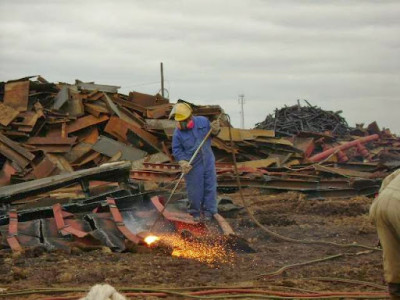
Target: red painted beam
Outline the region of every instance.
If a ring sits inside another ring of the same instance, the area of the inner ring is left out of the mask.
[[[360,138],[341,145],[334,147],[322,152],[315,155],[309,158],[309,161],[314,162],[318,162],[328,157],[332,154],[336,152],[342,151],[358,145],[379,139],[379,135],[377,134],[373,134],[375,135],[372,135]]]

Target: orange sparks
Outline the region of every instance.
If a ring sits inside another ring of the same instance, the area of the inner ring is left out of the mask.
[[[211,265],[219,264],[232,263],[234,256],[232,252],[226,250],[224,246],[220,244],[216,243],[207,243],[199,241],[188,241],[182,238],[178,235],[169,234],[171,235],[162,235],[161,238],[164,243],[171,246],[173,249],[172,256],[189,259],[192,259],[204,263]]]
[[[150,235],[148,236],[143,240],[147,243],[146,244],[150,246],[150,245],[159,240],[161,239],[157,236]]]

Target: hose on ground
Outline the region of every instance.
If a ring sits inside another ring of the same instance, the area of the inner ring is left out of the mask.
[[[185,298],[204,299],[244,298],[249,297],[255,298],[274,299],[317,299],[340,298],[384,299],[388,297],[387,292],[330,292],[308,293],[300,293],[284,292],[269,290],[247,289],[236,289],[232,288],[228,289],[214,289],[184,293],[180,292],[171,291],[163,289],[147,288],[133,288],[119,287],[118,291],[134,291],[132,292],[125,292],[124,295],[128,297],[141,296],[155,296],[159,297],[176,296]],[[30,294],[61,293],[78,293],[86,291],[86,289],[80,288],[63,288],[59,289],[55,288],[53,289],[37,289],[21,291],[17,291],[6,293],[1,293],[0,297],[8,297],[26,295]],[[73,296],[57,296],[41,298],[43,300],[79,299],[80,296],[75,295]]]
[[[367,254],[371,253],[371,251],[362,251],[364,252],[359,252],[355,254],[343,253],[342,253],[321,258],[308,261],[284,266],[275,271],[258,275],[257,278],[264,277],[270,277],[278,275],[284,272],[285,270],[297,267],[311,264],[330,260],[341,257],[348,256],[358,255]]]
[[[387,290],[387,287],[383,285],[380,285],[375,283],[364,281],[357,280],[351,279],[340,278],[330,277],[310,277],[306,278],[299,278],[295,280],[306,280],[323,281],[338,282],[354,284],[365,286],[368,286],[383,290]]]

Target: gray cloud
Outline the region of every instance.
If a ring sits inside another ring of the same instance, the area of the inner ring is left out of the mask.
[[[122,92],[133,90],[151,93],[159,91],[159,62],[164,61],[166,82],[172,101],[181,98],[204,104],[220,104],[230,113],[235,124],[239,126],[239,108],[237,97],[239,93],[245,93],[247,101],[245,106],[246,126],[251,127],[262,120],[277,107],[295,104],[297,99],[308,99],[311,103],[333,111],[342,110],[349,123],[376,121],[400,134],[399,102],[400,86],[400,60],[398,55],[400,46],[400,3],[396,1],[307,1],[235,0],[103,1],[40,1],[2,0],[0,4],[0,81],[40,73],[49,80],[71,82],[76,78],[100,83],[122,85]]]

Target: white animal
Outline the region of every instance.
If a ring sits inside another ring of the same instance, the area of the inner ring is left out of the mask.
[[[97,284],[91,288],[88,294],[83,298],[79,299],[80,300],[127,300],[124,296],[117,292],[115,288],[107,284],[101,285],[102,284]]]

